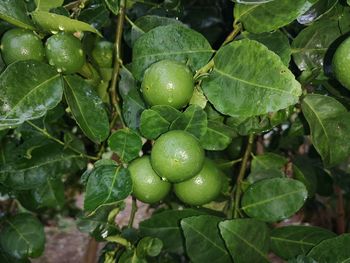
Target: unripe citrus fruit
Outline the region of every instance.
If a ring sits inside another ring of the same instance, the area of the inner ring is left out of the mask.
[[[185,203],[191,205],[202,205],[210,202],[217,198],[221,191],[223,186],[224,179],[224,175],[222,171],[216,166],[214,162],[208,159],[205,159],[204,165],[201,171],[195,176],[190,179],[180,183],[174,184],[174,191],[178,198]]]
[[[182,108],[188,104],[192,96],[194,88],[193,76],[189,68],[185,65],[176,61],[166,60],[162,60],[151,65],[145,72],[141,87],[143,95],[146,101],[150,106],[159,105],[168,105],[178,109]]]
[[[110,68],[112,67],[113,59],[113,43],[106,41],[98,41],[95,45],[92,51],[92,57],[99,67],[104,68]]]
[[[4,62],[8,65],[16,61],[29,60],[34,60],[43,61],[45,57],[45,51],[42,42],[38,36],[34,34],[34,32],[29,30],[16,28],[8,31],[3,35],[1,42],[1,47],[2,55]]]
[[[144,156],[131,162],[128,168],[130,172],[133,183],[133,195],[139,200],[146,203],[153,203],[157,202],[161,200],[170,192],[171,184],[161,179],[152,168],[149,156]]]
[[[334,55],[332,62],[333,71],[337,80],[345,87],[350,90],[350,37],[349,37],[339,45]]]
[[[46,55],[50,64],[56,67],[59,72],[63,72],[67,74],[75,73],[81,69],[85,63],[85,55],[83,50],[82,45],[79,39],[68,33],[59,33],[48,38],[46,42]]]
[[[154,143],[151,154],[151,163],[153,168],[157,173],[160,176],[171,182],[180,182],[189,179],[198,173],[202,168],[204,160],[204,151],[196,137],[186,131],[178,130],[170,131],[160,136]]]

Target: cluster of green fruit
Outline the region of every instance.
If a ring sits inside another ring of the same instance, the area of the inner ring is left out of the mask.
[[[129,166],[130,171],[133,182],[133,193],[136,198],[147,203],[154,203],[160,201],[170,192],[172,183],[175,194],[180,200],[189,205],[202,205],[214,200],[220,193],[222,189],[225,176],[221,170],[217,167],[213,161],[205,157],[205,153],[198,139],[190,133],[180,130],[174,130],[163,134],[154,142],[150,156],[144,156],[133,161]],[[192,96],[194,88],[193,79],[193,75],[187,66],[177,62],[169,60],[162,60],[152,65],[146,71],[142,82],[141,89],[146,102],[151,106],[158,105],[168,105],[178,109],[182,108],[188,104]]]

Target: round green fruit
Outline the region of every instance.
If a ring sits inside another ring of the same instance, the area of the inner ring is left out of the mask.
[[[197,175],[190,179],[180,183],[174,184],[174,191],[177,197],[183,202],[190,205],[197,205],[195,206],[203,205],[212,201],[217,198],[221,191],[223,187],[224,179],[224,175],[222,171],[216,166],[214,162],[209,159],[205,159],[204,165],[201,171]]]
[[[172,184],[161,179],[152,168],[149,156],[144,156],[131,162],[128,168],[130,172],[133,183],[133,195],[139,200],[146,203],[154,203],[158,202],[164,198],[169,192]]]
[[[153,168],[159,176],[171,182],[179,182],[184,181],[194,176],[202,169],[204,160],[204,151],[196,137],[186,131],[178,130],[170,131],[160,136],[154,143],[151,153],[151,163]]]
[[[110,68],[112,67],[113,59],[113,48],[114,50],[113,43],[112,43],[108,41],[98,41],[95,45],[92,51],[92,57],[98,66],[102,68]]]
[[[192,96],[194,88],[193,76],[190,70],[187,66],[176,61],[166,60],[162,60],[151,65],[145,72],[141,87],[141,89],[144,98],[148,104],[152,106],[157,105],[168,105],[178,109],[182,108],[188,104]]]
[[[75,73],[81,69],[85,63],[85,55],[83,50],[82,45],[79,39],[68,33],[59,33],[48,38],[46,42],[46,55],[48,59],[50,65],[56,66],[58,72],[63,72],[67,74]]]
[[[337,80],[346,88],[350,90],[350,37],[344,41],[340,44],[335,53],[332,61],[332,65],[333,71]]]
[[[43,61],[45,57],[45,51],[41,39],[32,31],[24,29],[15,28],[8,31],[3,35],[1,42],[1,47],[2,55],[4,62],[8,65],[12,63],[17,61],[30,60],[34,60]]]

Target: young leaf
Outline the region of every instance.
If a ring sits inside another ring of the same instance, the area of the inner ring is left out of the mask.
[[[269,247],[270,238],[269,234],[269,230],[265,223],[258,221],[254,219],[235,219],[233,220],[229,220],[219,223],[219,228],[222,236],[230,253],[233,258],[234,262],[238,263],[253,262],[269,262],[267,255]]]
[[[22,213],[15,216],[4,221],[4,225],[0,233],[0,245],[4,251],[13,257],[17,259],[24,259],[28,257],[34,258],[38,257],[43,253],[45,244],[45,235],[43,226],[36,218],[31,215],[26,213]]]
[[[288,107],[296,103],[301,93],[301,85],[296,81],[294,76],[275,53],[269,50],[263,45],[255,41],[244,39],[245,40],[235,41],[227,45],[220,49],[214,58],[215,66],[208,78],[203,80],[202,88],[208,99],[214,106],[221,113],[235,117],[245,118],[277,111]]]
[[[273,153],[268,152],[262,155],[258,155],[254,156],[252,161],[251,168],[251,172],[268,170],[269,169],[273,169],[282,170],[287,163],[288,161],[286,157]]]
[[[0,3],[0,18],[8,22],[9,23],[22,28],[34,30],[35,28],[32,22],[27,14],[27,11],[25,6],[25,2],[22,0],[1,0]]]
[[[327,230],[319,227],[307,226],[287,226],[274,229],[271,233],[271,249],[275,254],[284,259],[290,259],[298,256],[299,255],[305,255],[314,247],[322,241],[336,236],[334,233]]]
[[[170,129],[173,130],[183,130],[188,132],[192,134],[198,138],[200,138],[206,134],[208,121],[207,120],[207,115],[205,111],[200,107],[196,105],[191,105],[171,124]]]
[[[109,165],[103,165],[97,167],[90,173],[87,184],[86,189],[86,193],[84,201],[84,210],[92,215],[99,208],[104,206],[109,205],[115,204],[124,199],[131,194],[132,190],[132,181],[128,170],[119,166]]]
[[[341,162],[350,156],[350,146],[349,142],[350,138],[350,114],[343,105],[333,98],[327,96],[312,94],[314,95],[307,95],[302,102],[302,110],[311,130],[311,138],[314,146],[321,156],[323,161],[326,166],[333,166]]]
[[[350,246],[350,234],[343,234],[343,235],[325,240],[320,243],[309,252],[308,255],[313,258],[318,262],[324,262],[341,263],[350,262],[350,250],[348,249]]]
[[[127,163],[138,157],[139,157],[139,152],[141,151],[142,147],[142,141],[139,135],[134,132],[128,128],[124,128],[126,129],[120,129],[115,132],[110,136],[108,140],[108,144],[112,151],[116,152],[120,158],[124,163]]]
[[[211,122],[209,119],[206,133],[200,138],[201,144],[205,150],[217,151],[226,149],[228,147],[232,140],[232,138],[236,137],[237,135],[233,129],[220,122],[212,121]]]
[[[65,0],[35,0],[36,6],[37,6],[37,10],[45,11],[49,11],[50,9],[58,7],[62,5],[64,1]]]
[[[63,92],[63,83],[61,77],[54,68],[44,63],[36,61],[18,61],[8,66],[4,72],[0,76],[0,129],[11,128],[19,125],[28,120],[36,119],[44,116],[47,111],[54,108],[61,101]]]
[[[234,16],[236,21],[242,22],[246,30],[253,33],[260,33],[273,31],[290,23],[308,10],[312,5],[312,1],[308,0],[297,0],[293,1],[287,0],[280,0],[261,4],[251,5],[247,5],[239,4],[235,6],[234,11]]]
[[[232,262],[232,258],[226,248],[223,240],[220,235],[218,225],[222,218],[206,215],[201,216],[197,216],[185,218],[181,220],[181,227],[183,231],[185,237],[186,249],[187,253],[191,260],[191,262],[214,263],[214,262],[223,263],[228,263]]]
[[[67,100],[69,106],[76,121],[82,130],[88,138],[95,142],[102,142],[108,137],[109,133],[109,122],[107,114],[102,101],[98,96],[95,91],[93,87],[80,77],[76,75],[68,75],[63,78],[66,80],[67,85],[65,85],[65,96]]]
[[[136,42],[133,48],[133,55],[132,72],[137,80],[142,80],[144,71],[152,64],[163,59],[169,59],[182,62],[190,67],[194,71],[205,65],[213,54],[213,50],[207,40],[199,33],[191,29],[175,24],[171,24],[171,25],[156,27],[140,37]]]
[[[307,197],[307,190],[303,183],[299,182],[299,181],[287,178],[273,178],[259,181],[251,185],[244,194],[242,200],[242,205],[241,209],[249,216],[266,222],[275,222],[289,217],[298,211],[303,205]]]

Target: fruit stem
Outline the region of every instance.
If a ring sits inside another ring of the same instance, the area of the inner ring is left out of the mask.
[[[111,104],[113,105],[114,109],[110,126],[111,130],[114,127],[117,120],[119,118],[124,129],[126,126],[121,113],[120,103],[120,99],[117,90],[117,86],[118,78],[122,62],[121,57],[121,47],[125,15],[126,0],[120,0],[120,8],[119,13],[116,30],[115,47],[114,46],[115,52],[114,65],[113,69],[112,80],[109,88]]]
[[[128,228],[132,228],[135,217],[135,215],[137,211],[138,207],[137,208],[136,198],[134,197],[132,197],[132,204],[130,216],[128,224]]]
[[[250,133],[248,140],[248,144],[245,151],[242,161],[238,177],[237,178],[236,185],[236,189],[235,193],[233,190],[231,197],[232,200],[234,197],[234,202],[233,212],[233,216],[231,212],[231,218],[238,218],[239,216],[239,208],[242,191],[242,187],[241,185],[245,175],[247,168],[247,164],[252,151],[252,147],[254,142],[254,135]]]
[[[28,124],[38,131],[44,135],[49,139],[54,141],[59,144],[70,149],[75,152],[79,154],[83,157],[93,160],[98,160],[99,158],[93,156],[87,155],[86,154],[81,152],[73,147],[69,145],[67,145],[62,141],[53,136],[46,131],[46,129],[43,129],[39,127],[30,121],[26,121]]]

